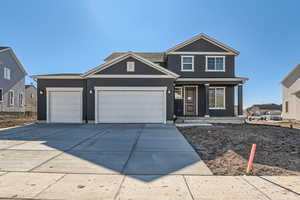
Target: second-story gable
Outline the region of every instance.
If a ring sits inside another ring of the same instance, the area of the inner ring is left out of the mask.
[[[235,56],[239,54],[239,52],[209,37],[205,35],[201,34],[166,51],[166,65],[168,69],[186,78],[205,77],[235,77]]]

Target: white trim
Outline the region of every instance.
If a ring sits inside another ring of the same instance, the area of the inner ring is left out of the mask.
[[[14,100],[15,96],[14,98],[15,94],[14,96],[14,90],[9,90],[9,94],[8,92],[9,96],[8,94],[9,99],[8,97],[9,103],[10,106],[14,106],[15,100],[14,102],[15,98]],[[10,94],[12,91],[12,98],[11,98]],[[11,99],[12,99],[12,103],[11,104]]]
[[[3,92],[3,88],[0,88],[1,92],[2,90],[0,98],[0,102],[1,102],[5,101],[3,99],[4,97]],[[2,97],[2,98],[1,99],[1,97]]]
[[[30,78],[37,79],[84,79],[80,76],[58,76],[52,75],[54,76],[48,75],[45,76],[41,75],[34,75],[29,77],[32,77]]]
[[[98,92],[101,91],[125,91],[123,90],[132,91],[163,91],[163,96],[164,102],[163,102],[165,110],[163,114],[164,120],[163,124],[164,122],[166,125],[167,117],[167,96],[166,91],[167,93],[167,87],[94,87],[95,93],[95,123],[100,123],[98,120],[99,117],[97,116],[99,115],[98,110]]]
[[[183,55],[185,56],[181,56],[181,71],[184,72],[194,72],[194,56],[190,55]],[[192,62],[190,63],[184,63],[187,64],[192,64],[192,69],[183,69],[183,63],[184,65],[183,60],[185,58],[192,58]]]
[[[11,80],[11,69],[7,67],[2,68],[4,69],[4,79],[7,80]]]
[[[226,87],[209,87],[209,89],[217,89],[219,88],[224,89],[224,96],[223,101],[224,107],[210,107],[209,108],[209,110],[226,110]],[[215,106],[216,106],[216,102],[217,100],[216,95],[216,91],[215,94]],[[209,106],[209,102],[208,101],[208,106]]]
[[[179,89],[180,89],[181,96],[181,100],[185,99],[184,98],[183,93],[183,87],[181,86],[175,86],[174,89],[174,98],[176,101],[176,88]]]
[[[82,99],[83,97],[83,93],[82,95],[83,88],[77,87],[47,87],[46,90],[46,111],[47,109],[46,117],[46,121],[47,123],[51,123],[50,116],[49,99],[50,101],[49,96],[50,98],[49,93],[52,92],[63,92],[63,91],[67,92],[71,92],[75,91],[80,92],[80,110],[80,120],[78,121],[83,121],[82,119],[83,107],[83,103]]]
[[[170,52],[166,54],[177,55],[192,55],[190,54],[195,55],[235,55],[234,53],[228,52]]]
[[[178,81],[204,81],[202,82],[209,81],[222,82],[226,81],[224,82],[229,81],[241,81],[243,82],[249,79],[247,78],[179,78],[175,80]]]
[[[124,74],[125,75],[119,74],[114,74],[116,75],[110,74],[95,74],[88,77],[91,78],[175,78],[169,75],[149,75],[135,74],[137,75],[132,74],[128,75]]]
[[[206,56],[206,62],[205,71],[208,72],[224,72],[226,71],[225,66],[226,68],[225,62],[225,58],[227,57],[223,56]],[[215,68],[216,66],[216,58],[223,58],[223,70],[219,70],[215,69],[214,70],[208,69],[208,58],[215,58]]]
[[[185,99],[186,95],[186,88],[188,87],[192,87],[196,88],[196,116],[198,116],[198,85],[184,85],[183,88],[184,88],[184,92],[183,105],[183,114],[185,117],[186,113]]]
[[[200,39],[203,39],[225,50],[231,52],[235,55],[239,55],[239,51],[236,50],[214,39],[204,34],[199,34],[192,38],[175,46],[171,48],[166,51],[167,54],[190,44]]]
[[[94,73],[99,72],[125,59],[131,57],[157,70],[161,72],[171,76],[174,78],[180,77],[179,76],[179,75],[158,65],[132,52],[128,52],[123,55],[120,56],[99,66],[94,68],[95,69],[90,70],[82,75],[84,77],[89,77],[94,74]]]

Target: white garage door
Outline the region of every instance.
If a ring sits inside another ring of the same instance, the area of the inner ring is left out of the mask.
[[[154,89],[150,90],[144,89],[145,90],[128,88],[125,90],[97,90],[96,104],[96,116],[97,122],[102,123],[165,123],[166,117],[166,101],[165,90]]]
[[[48,122],[57,123],[81,123],[82,121],[82,95],[81,91],[47,91],[48,108],[47,111],[48,111],[47,120]]]

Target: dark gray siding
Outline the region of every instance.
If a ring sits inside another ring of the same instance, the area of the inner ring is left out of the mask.
[[[46,87],[82,87],[83,89],[83,113],[82,120],[86,120],[86,92],[85,88],[86,80],[76,79],[38,79],[37,84],[38,91],[37,92],[37,119],[40,120],[46,120],[47,105],[46,100]],[[43,94],[40,94],[39,90],[43,90]]]
[[[167,120],[173,120],[173,116],[174,110],[173,106],[174,104],[174,97],[173,88],[174,79],[163,79],[153,78],[155,79],[148,78],[144,79],[140,78],[125,79],[102,79],[92,78],[87,80],[87,91],[94,90],[95,85],[96,86],[101,87],[101,86],[122,87],[131,87],[129,86],[136,87],[164,87],[166,86],[170,92],[169,94],[167,91]],[[88,94],[87,99],[87,116],[88,120],[95,120],[95,94],[93,91],[93,94]]]
[[[179,49],[175,50],[178,52],[200,52],[198,51],[205,52],[226,52],[225,50],[205,40],[201,39],[200,39],[196,41]]]
[[[156,75],[165,75],[162,72],[150,66],[146,65],[146,64],[135,59],[130,57],[111,66],[95,74],[137,74]],[[127,72],[127,64],[125,64],[129,61],[131,61],[135,62],[135,71],[133,72]]]
[[[234,56],[230,55],[225,56],[225,72],[207,72],[205,71],[206,65],[206,56],[204,55],[194,55],[194,71],[192,72],[182,72],[181,69],[181,55],[168,55],[167,58],[167,69],[168,69],[186,78],[191,78],[200,77],[198,78],[209,77],[215,78],[224,77],[235,77],[235,72],[234,67],[235,63]]]

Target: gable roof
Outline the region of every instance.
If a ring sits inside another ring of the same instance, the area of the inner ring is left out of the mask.
[[[298,78],[299,76],[300,78],[300,63],[281,81],[282,84],[288,87],[295,82]]]
[[[239,55],[240,52],[218,41],[204,34],[199,34],[192,38],[173,47],[167,50],[166,53],[169,53],[177,50],[194,42],[200,39],[206,40],[207,41],[225,50],[226,51],[233,53],[235,55]]]
[[[17,57],[13,51],[10,47],[2,47],[4,46],[0,47],[0,53],[5,51],[9,51],[10,54],[15,61],[19,67],[20,70],[26,75],[27,75],[27,73],[24,68],[20,61],[19,61]]]
[[[133,53],[142,57],[152,62],[164,62],[164,58],[165,54],[162,52],[133,52]],[[114,59],[118,57],[127,53],[128,52],[114,52],[104,59],[105,62],[106,60],[106,62]]]
[[[87,77],[105,69],[129,57],[130,57],[134,58],[147,65],[156,69],[157,70],[162,72],[172,77],[172,78],[176,78],[180,76],[179,75],[162,67],[161,66],[150,61],[132,52],[128,52],[124,54],[105,63],[99,66],[94,68],[95,69],[90,70],[82,75],[83,77]]]

